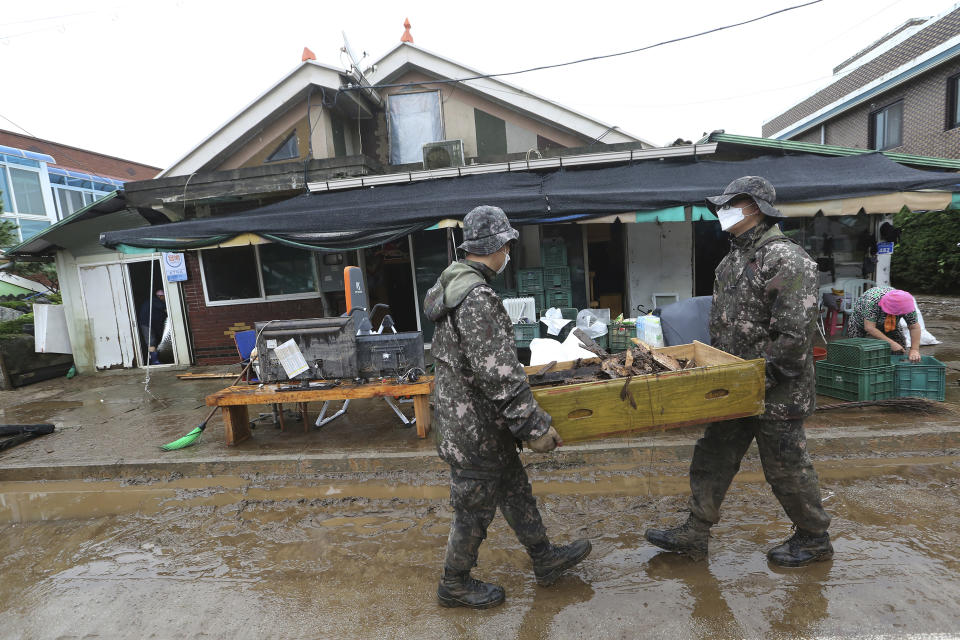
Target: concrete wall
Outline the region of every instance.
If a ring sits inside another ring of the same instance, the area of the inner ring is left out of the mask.
[[[634,223],[625,225],[627,236],[628,281],[627,302],[630,309],[629,316],[635,316],[638,303],[650,309],[652,302],[651,298],[654,293],[678,293],[681,299],[692,297],[694,288],[693,267],[693,230],[691,222],[669,222],[665,223]]]

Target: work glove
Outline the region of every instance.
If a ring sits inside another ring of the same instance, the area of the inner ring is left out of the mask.
[[[563,444],[562,440],[555,428],[551,426],[546,433],[542,436],[526,443],[529,449],[535,452],[542,453],[546,453],[551,451]]]

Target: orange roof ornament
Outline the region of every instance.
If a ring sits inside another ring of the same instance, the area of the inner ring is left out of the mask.
[[[414,42],[413,38],[410,31],[411,25],[407,17],[404,22],[405,31],[401,37],[401,42],[413,44]]]
[[[315,55],[308,47],[304,47],[301,60],[303,62],[310,60],[317,60]]]

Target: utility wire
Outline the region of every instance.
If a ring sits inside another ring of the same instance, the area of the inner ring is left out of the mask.
[[[399,88],[432,84],[449,84],[481,79],[510,76],[543,70],[563,67],[598,60],[627,55],[652,49],[666,45],[696,38],[763,20],[776,15],[822,2],[824,0],[812,0],[805,3],[784,8],[754,18],[692,34],[671,39],[631,50],[596,56],[555,64],[539,66],[516,71],[490,74],[484,74],[454,79],[441,79],[417,82],[376,84],[367,86],[349,85],[339,91],[353,91],[367,89]]]

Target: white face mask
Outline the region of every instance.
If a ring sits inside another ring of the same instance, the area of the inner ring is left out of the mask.
[[[723,231],[727,231],[733,226],[745,219],[742,208],[733,208],[723,207],[717,210],[717,216]]]
[[[497,275],[501,274],[505,269],[510,260],[510,256],[509,253],[505,253],[505,257],[504,261],[500,267],[497,271]]]

